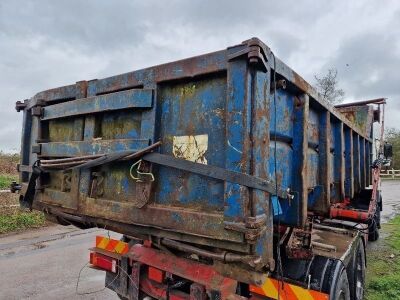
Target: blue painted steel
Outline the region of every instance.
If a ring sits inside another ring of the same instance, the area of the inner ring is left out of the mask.
[[[345,146],[345,152],[344,150],[345,156],[345,196],[351,199],[354,195],[354,166],[353,159],[354,161],[353,152],[353,139],[352,130],[349,128],[345,128],[344,132]]]
[[[287,81],[288,89],[272,90],[274,59],[269,49],[258,40],[250,47],[248,42],[217,52],[98,80],[88,81],[39,93],[30,100],[24,116],[22,159],[24,165],[31,164],[39,158],[67,157],[143,148],[157,141],[161,141],[160,153],[276,181],[281,189],[289,189],[294,199],[279,199],[259,190],[159,165],[144,166],[156,176],[153,183],[134,182],[128,173],[133,161],[115,162],[88,170],[72,171],[71,188],[61,191],[63,176],[51,174],[43,193],[38,193],[38,199],[45,205],[53,205],[73,213],[146,227],[154,227],[173,235],[177,239],[188,236],[206,238],[199,243],[211,246],[209,240],[222,241],[225,249],[234,249],[260,256],[265,265],[271,263],[273,220],[292,226],[304,226],[308,211],[327,217],[331,204],[354,196],[354,192],[365,187],[371,179],[369,168],[371,163],[371,139],[359,125],[355,126],[339,112],[323,101],[309,84],[280,60],[276,59],[276,77]],[[247,234],[253,225],[254,219],[263,220],[263,230],[252,242]],[[44,107],[43,119],[30,115],[30,108],[36,105]],[[30,149],[35,144],[41,144],[39,156]],[[27,182],[26,173],[22,178],[23,185]]]
[[[100,154],[126,150],[135,149],[139,150],[147,146],[148,146],[149,140],[137,139],[117,139],[109,141],[100,140],[94,141],[83,141],[61,142],[45,143],[41,144],[41,154],[45,156],[58,157],[80,156],[87,155]]]
[[[153,100],[153,90],[147,90],[134,89],[126,91],[118,92],[110,94],[91,97],[70,102],[66,102],[45,107],[42,120],[46,120],[66,117],[100,112],[133,108],[151,108]]]
[[[332,124],[333,134],[332,132],[334,150],[333,153],[333,161],[332,166],[333,174],[332,179],[333,177],[333,187],[331,191],[331,202],[334,203],[339,202],[344,200],[344,184],[343,180],[344,176],[344,169],[343,171],[344,161],[343,154],[344,148],[343,125],[344,124],[340,122],[336,122],[338,123]]]

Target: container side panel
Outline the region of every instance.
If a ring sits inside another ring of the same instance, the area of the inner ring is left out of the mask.
[[[48,121],[48,138],[49,142],[58,142],[75,141],[75,135],[77,131],[75,127],[75,118],[65,118],[63,119],[57,119]]]
[[[333,203],[340,202],[344,200],[344,179],[345,175],[344,168],[344,144],[343,123],[341,122],[336,122],[331,124],[334,132],[335,137],[334,152],[334,161],[332,169],[334,174],[333,180],[334,184],[331,193],[331,202]]]
[[[270,110],[270,117],[271,121],[270,128],[270,136],[271,140],[270,144],[269,177],[275,181],[275,157],[274,153],[275,143],[274,141],[276,137],[276,166],[278,186],[284,189],[290,188],[293,189],[294,171],[293,160],[294,156],[292,147],[293,139],[293,127],[297,126],[303,130],[300,124],[295,124],[293,121],[295,117],[295,96],[291,94],[288,90],[276,90],[276,116],[275,113],[275,105],[272,93],[270,100],[271,105]],[[297,193],[295,198],[289,202],[287,199],[280,199],[278,203],[276,196],[272,196],[274,207],[274,217],[276,222],[278,221],[287,224],[295,225],[299,224],[299,214],[301,214],[301,204]],[[276,127],[276,132],[274,131]]]
[[[286,190],[287,188],[294,189],[294,161],[295,159],[294,154],[295,150],[291,146],[291,145],[282,141],[276,141],[276,165],[278,186]],[[274,216],[275,220],[286,224],[297,225],[299,222],[299,216],[301,205],[300,200],[297,194],[297,189],[296,192],[296,197],[289,202],[287,199],[281,199],[277,200],[276,196],[271,196],[274,204]],[[270,150],[270,159],[269,168],[270,178],[275,179],[275,156],[274,152],[275,145],[274,141],[271,141]]]
[[[295,100],[295,96],[286,90],[277,90],[276,101],[276,120],[275,119],[275,109],[273,100],[273,96],[271,94],[271,107],[270,111],[271,127],[270,134],[271,138],[275,137],[279,140],[288,143],[292,143],[293,137],[293,126],[294,128],[293,120]],[[276,133],[273,131],[276,126]]]
[[[358,134],[353,132],[353,160],[354,166],[353,166],[354,186],[354,192],[357,193],[359,192],[361,188],[360,181],[360,141],[359,136]]]
[[[330,113],[324,110],[319,112],[319,131],[318,154],[318,184],[312,192],[314,201],[313,210],[322,213],[327,213],[330,206],[330,178],[331,170],[330,149],[330,141],[329,134],[331,133],[330,126]]]
[[[354,194],[354,181],[353,170],[354,166],[353,161],[353,136],[351,128],[345,127],[344,131],[345,145],[345,196],[349,198],[353,198]]]
[[[372,184],[372,172],[371,168],[372,160],[372,144],[368,141],[366,141],[366,150],[365,148],[366,154],[366,185],[368,186]]]
[[[360,184],[362,189],[364,189],[366,186],[366,163],[365,148],[366,142],[365,144],[365,139],[360,137]]]
[[[310,210],[323,195],[323,187],[319,184],[320,160],[319,153],[318,153],[320,133],[319,130],[319,114],[317,110],[311,107],[310,108],[309,112],[308,125],[308,153],[307,172],[306,176],[308,181],[308,189],[309,193],[308,198],[308,206]]]
[[[315,148],[318,146],[319,142],[319,112],[314,109],[310,107],[308,122],[308,142],[310,146],[311,147]]]
[[[255,70],[251,70],[252,94],[251,126],[252,156],[251,164],[252,174],[258,177],[267,179],[269,174],[269,167],[268,163],[270,156],[269,146],[270,142],[270,120],[269,116],[270,104],[269,98],[270,84],[270,69],[265,72]],[[273,220],[270,196],[267,192],[253,189],[251,194],[252,204],[252,216],[265,218],[267,228],[258,240],[255,246],[255,254],[261,257],[264,265],[268,265],[272,267],[274,265],[273,258]]]
[[[166,154],[196,162],[220,167],[224,167],[225,155],[225,122],[226,76],[210,77],[206,79],[164,84],[159,88],[158,101],[161,116],[159,133],[162,143],[161,152]],[[223,201],[224,197],[223,184],[220,180],[214,180],[188,172],[161,166],[157,168],[158,182],[155,195],[155,203],[160,204],[199,209],[206,211],[223,211]]]
[[[141,129],[142,113],[134,111],[120,111],[116,112],[112,112],[101,115],[101,118],[99,131],[100,131],[98,135],[107,140],[116,139],[139,139],[141,135]]]
[[[251,107],[248,83],[249,77],[247,70],[247,63],[242,60],[235,60],[230,62],[228,67],[227,98],[226,106],[227,116],[226,133],[225,168],[230,170],[239,172],[250,173],[250,156],[246,154],[250,153],[250,135]],[[233,183],[225,182],[225,204],[224,217],[226,221],[235,221],[233,222],[243,221],[246,216],[250,214],[249,199],[249,193],[248,188]]]

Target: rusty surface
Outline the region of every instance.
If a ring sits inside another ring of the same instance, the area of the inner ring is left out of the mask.
[[[24,114],[22,158],[22,195],[28,179],[30,167],[38,158],[46,160],[68,159],[58,163],[70,163],[79,156],[96,156],[106,153],[127,150],[139,150],[159,140],[163,141],[159,153],[262,178],[276,180],[280,189],[290,191],[292,198],[271,197],[264,190],[201,175],[190,171],[148,163],[143,165],[142,171],[154,173],[155,181],[138,182],[130,177],[129,169],[137,159],[117,161],[67,173],[45,173],[40,179],[36,200],[37,206],[56,207],[62,212],[76,215],[92,224],[108,223],[124,234],[134,225],[136,235],[150,234],[156,237],[166,237],[195,244],[199,247],[212,248],[217,244],[223,249],[260,257],[263,265],[272,269],[274,265],[273,244],[273,221],[301,229],[306,223],[307,213],[312,211],[316,215],[326,215],[331,203],[342,202],[344,193],[353,196],[354,170],[353,140],[345,140],[346,132],[356,135],[366,145],[364,159],[368,159],[370,150],[371,109],[357,106],[357,112],[352,108],[335,108],[321,100],[318,94],[304,79],[273,55],[270,49],[258,39],[254,38],[225,50],[97,80],[85,81],[39,93],[18,107]],[[366,161],[360,172],[361,184],[371,178],[365,170],[371,163]],[[347,110],[350,120],[338,110]]]
[[[363,132],[365,136],[370,137],[371,133],[372,124],[374,121],[374,110],[372,106],[368,106],[350,106],[338,107],[337,109],[349,120],[362,132]]]

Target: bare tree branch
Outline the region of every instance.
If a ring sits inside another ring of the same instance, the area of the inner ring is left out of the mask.
[[[327,74],[321,77],[317,75],[314,75],[316,82],[316,87],[319,93],[322,95],[323,99],[333,104],[338,104],[342,102],[345,94],[344,90],[338,87],[337,72],[336,68],[331,68],[333,69],[329,69]]]

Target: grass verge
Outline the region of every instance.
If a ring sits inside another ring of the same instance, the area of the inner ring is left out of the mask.
[[[43,213],[34,211],[33,212],[19,210],[11,214],[4,215],[0,215],[0,234],[32,228],[41,227],[45,225],[45,218]]]
[[[18,183],[18,177],[17,175],[7,174],[0,174],[0,190],[7,189],[9,188],[12,181],[17,181]]]
[[[4,193],[0,193],[0,234],[24,230],[30,228],[42,227],[46,225],[46,221],[43,213],[35,211],[31,212],[27,210],[19,208],[18,194]],[[16,170],[16,165],[20,159],[18,154],[5,154],[0,151],[0,190],[8,189],[12,181],[18,181],[18,174]]]
[[[366,299],[371,300],[396,299],[400,299],[400,216],[398,216],[386,224],[382,224],[381,234],[383,235],[379,241],[372,244],[367,254],[367,280],[366,284],[367,288]]]

